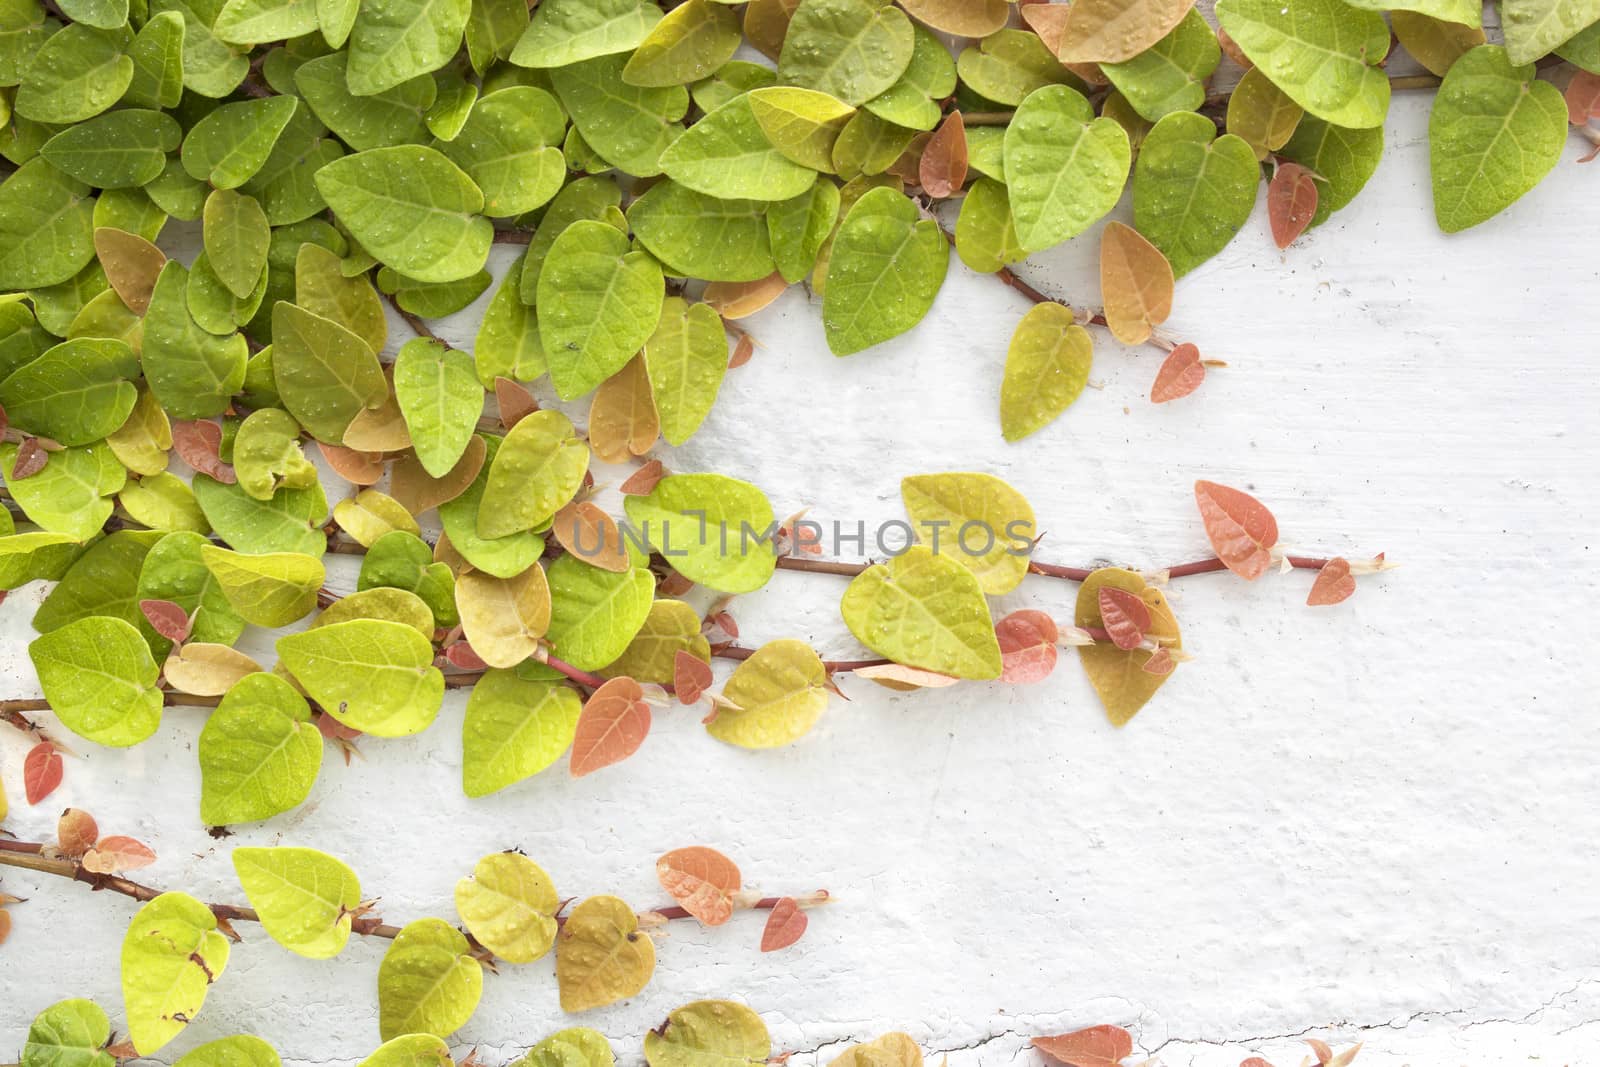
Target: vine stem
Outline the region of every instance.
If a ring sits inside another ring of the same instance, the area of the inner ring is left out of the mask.
[[[165,891],[120,876],[99,874],[86,869],[80,861],[47,855],[45,844],[0,838],[0,865],[46,874],[86,884],[96,891],[109,891],[142,902],[152,900]],[[401,932],[402,927],[384,923],[379,918],[356,914],[351,917],[351,931],[358,934],[392,940]],[[206,907],[223,923],[238,921],[261,923],[257,910],[247,906],[208,903]],[[642,925],[655,925],[662,922],[693,918],[682,906],[668,905],[639,912]],[[772,896],[756,898],[734,897],[734,910],[771,910],[785,897]],[[833,899],[826,889],[794,897],[800,907],[815,907]],[[478,949],[484,948],[469,935],[469,940]]]
[[[794,556],[782,556],[776,561],[779,569],[853,577],[862,573],[874,564],[816,560]],[[1159,578],[1171,579],[1227,571],[1226,564],[1218,558],[1212,557],[1144,573]],[[1029,561],[1028,573],[1081,583],[1099,568],[1081,568]],[[1290,567],[1295,569],[1320,570],[1330,561],[1325,558],[1292,555],[1284,557]]]

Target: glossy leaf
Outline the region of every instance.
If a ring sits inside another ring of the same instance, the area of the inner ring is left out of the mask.
[[[716,474],[671,475],[661,480],[647,496],[628,496],[624,502],[627,516],[653,548],[661,553],[674,570],[691,580],[726,593],[748,593],[767,584],[777,564],[770,540],[775,521],[769,500],[755,485]]]
[[[466,937],[441,919],[427,918],[412,921],[400,931],[386,953],[378,971],[379,1031],[385,1042],[405,1034],[431,1034],[446,1038],[468,1021],[476,1007],[482,992],[482,967],[470,953]]]
[[[443,695],[443,676],[433,665],[432,645],[414,629],[401,623],[372,619],[355,619],[279,638],[276,645],[282,662],[311,698],[341,722],[362,732],[382,737],[410,736],[426,728],[438,714]]]
[[[825,92],[851,105],[859,105],[892,87],[911,61],[914,39],[911,21],[896,7],[877,4],[869,0],[807,0],[791,18],[779,62],[779,81]]]
[[[1032,508],[1020,493],[998,478],[983,473],[949,473],[906,477],[901,481],[901,493],[918,542],[929,546],[933,552],[962,565],[975,575],[985,595],[1003,595],[1018,587],[1027,571],[1028,557],[1036,532]]]
[[[855,578],[845,593],[840,609],[851,632],[868,648],[896,662],[958,677],[979,679],[999,677],[1002,663],[992,621],[977,578],[971,570],[918,544],[885,564],[874,565]]]
[[[202,729],[197,747],[201,774],[200,818],[209,826],[262,820],[297,806],[307,798],[321,766],[323,742],[304,699],[287,682],[269,673],[244,677],[230,689]]]
[[[47,700],[64,725],[87,740],[114,747],[126,747],[148,738],[161,723],[162,696],[156,684],[159,671],[136,627],[121,619],[94,615],[67,624],[35,638],[28,650]]]
[[[915,203],[893,189],[878,188],[860,198],[845,217],[832,246],[822,315],[829,346],[836,356],[849,355],[905,333],[926,317],[945,279],[950,251],[937,222],[922,216]]]
[[[635,995],[647,984],[655,968],[655,949],[649,935],[638,929],[638,917],[624,901],[610,895],[586,898],[573,909],[558,934],[556,971],[562,1011],[578,1012],[608,1005]]]
[[[1375,11],[1364,11],[1338,0],[1218,0],[1215,12],[1222,27],[1257,68],[1308,112],[1334,124],[1357,128],[1381,126],[1388,109],[1391,88],[1381,64],[1388,53],[1389,27]]]
[[[252,554],[239,553],[208,544],[200,547],[200,557],[235,613],[244,620],[264,627],[284,627],[308,614],[316,607],[316,595],[326,576],[321,560],[308,554],[292,552]]]
[[[338,858],[314,849],[291,847],[258,848],[241,847],[233,849],[232,860],[240,884],[269,936],[291,952],[312,959],[329,959],[341,953],[351,932],[351,918],[361,900],[359,882],[354,872]]]
[[[456,907],[472,936],[498,957],[512,963],[528,963],[543,957],[553,946],[559,928],[554,916],[562,904],[548,875],[530,859],[516,852],[503,852],[483,857],[476,863],[471,877],[460,879],[454,893]]]
[[[579,220],[557,238],[539,282],[540,331],[549,362],[551,379],[562,399],[572,399],[590,391],[621,368],[643,345],[658,322],[664,294],[660,265],[646,253],[628,251],[628,239],[610,224]]]
[[[1007,355],[1000,402],[1000,422],[1006,441],[1019,441],[1048,425],[1077,399],[1087,383],[1093,357],[1093,341],[1085,328],[1077,323],[1071,308],[1048,302],[1033,307],[1016,327]]]
[[[770,1036],[759,1015],[743,1004],[722,1000],[701,1000],[682,1006],[672,1011],[659,1029],[651,1031],[645,1037],[645,1058],[649,1067],[705,1067],[714,1063],[718,1067],[758,1067],[766,1063],[772,1052]]]
[[[1028,251],[1042,250],[1078,235],[1109,211],[1120,198],[1132,157],[1127,135],[1114,120],[1094,117],[1093,109],[1081,94],[1065,86],[1046,86],[1031,93],[1020,105],[1004,137],[1004,166],[1019,246]]]
[[[1247,221],[1255,203],[1261,173],[1252,147],[1232,133],[1218,136],[1211,120],[1190,112],[1176,112],[1160,120],[1144,141],[1134,173],[1133,186],[1135,224],[1138,231],[1167,256],[1175,276],[1180,278],[1219,252]]]
[[[1248,580],[1254,580],[1266,573],[1273,563],[1273,550],[1278,540],[1278,528],[1272,513],[1255,498],[1245,492],[1202,479],[1195,483],[1195,497],[1207,535],[1217,556],[1233,572]]]
[[[131,922],[121,949],[121,983],[131,1044],[140,1055],[149,1056],[181,1033],[194,1019],[203,1006],[210,985],[221,977],[229,958],[229,942],[217,928],[217,920],[206,905],[184,893],[170,892],[161,894],[142,906]]]

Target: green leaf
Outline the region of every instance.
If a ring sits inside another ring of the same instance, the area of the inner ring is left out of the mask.
[[[1001,392],[1000,415],[1003,437],[1010,442],[1021,440],[1049,424],[1076,400],[1087,383],[1093,356],[1093,341],[1087,330],[1076,322],[1072,309],[1047,302],[1032,308],[1016,327],[1008,352]]]
[[[895,189],[877,187],[860,198],[849,211],[833,242],[823,306],[823,323],[830,349],[838,356],[849,355],[905,333],[926,317],[946,277],[950,251],[937,221],[924,216],[915,203]]]
[[[637,681],[670,684],[674,681],[676,654],[680,651],[686,652],[705,662],[710,662],[710,645],[702,630],[701,618],[686,602],[670,599],[655,600],[643,624],[620,656],[605,666],[600,673],[607,677],[629,676]]]
[[[1181,277],[1219,252],[1247,222],[1255,204],[1261,173],[1253,148],[1240,137],[1228,133],[1218,137],[1213,121],[1192,112],[1173,112],[1156,124],[1144,140],[1133,178],[1134,227],[1169,258],[1175,277]]]
[[[0,589],[9,591],[34,580],[56,580],[64,574],[84,548],[77,539],[65,534],[40,531],[0,536]]]
[[[784,155],[768,138],[754,112],[749,93],[734,98],[694,124],[659,156],[660,168],[675,181],[698,192],[722,199],[786,200],[805,192],[816,179],[816,172]]]
[[[339,444],[353,419],[364,411],[380,408],[388,398],[388,382],[374,352],[365,340],[340,324],[282,300],[274,306],[272,320],[274,382],[286,408],[318,440]]]
[[[121,28],[128,21],[129,11],[128,0],[64,0],[59,5],[63,14],[74,23],[80,23],[102,29],[113,30]]]
[[[30,1026],[20,1059],[20,1067],[114,1067],[116,1060],[104,1049],[110,1039],[110,1023],[103,1010],[90,1000],[69,999],[56,1002],[39,1013]]]
[[[215,711],[207,719],[197,744],[201,778],[200,818],[207,825],[216,826],[263,820],[298,806],[307,798],[320,770],[324,743],[318,728],[310,722],[310,711],[304,699],[284,680],[266,672],[247,675],[232,686]]]
[[[851,105],[859,105],[892,88],[910,64],[914,49],[914,34],[910,20],[900,9],[866,0],[808,0],[793,14],[777,67],[780,81],[826,92]]]
[[[911,62],[895,84],[886,91],[864,103],[862,107],[881,118],[897,125],[919,130],[933,130],[943,116],[939,102],[955,93],[957,82],[956,62],[940,39],[924,27],[914,25],[914,47]]]
[[[658,326],[644,346],[643,356],[663,436],[672,445],[681,445],[697,430],[711,410],[727,369],[728,355],[726,335],[720,316],[705,303],[690,304],[675,295],[664,302]]]
[[[585,670],[596,670],[609,664],[623,653],[650,613],[656,581],[638,558],[629,570],[618,573],[597,568],[572,555],[563,555],[548,565],[547,576],[552,598],[552,615],[546,637],[561,660]]]
[[[461,933],[438,918],[425,918],[409,923],[401,930],[385,955],[378,972],[379,1029],[385,1041],[406,1034],[430,1033],[445,1038],[469,1021],[482,993],[482,967],[470,954],[468,943]]]
[[[689,94],[683,87],[651,88],[631,86],[621,80],[625,59],[620,56],[607,56],[551,70],[551,82],[574,124],[590,147],[608,162],[629,175],[646,178],[661,173],[659,162],[662,153],[685,131],[680,122],[688,108]]]
[[[433,340],[418,338],[403,345],[394,363],[394,389],[418,459],[431,476],[443,477],[457,464],[474,434],[476,423],[483,410],[484,392],[477,379],[473,356]]]
[[[263,1039],[249,1035],[237,1035],[212,1041],[193,1049],[177,1060],[174,1066],[191,1067],[281,1067],[281,1060],[275,1049]]]
[[[191,625],[190,640],[231,646],[244,630],[245,621],[236,614],[202,558],[202,547],[209,543],[201,533],[189,531],[167,533],[144,555],[138,578],[136,599],[168,600],[182,607],[189,617]],[[141,614],[137,624],[158,657],[165,657],[171,643],[158,635]]]
[[[1143,669],[1153,653],[1143,649],[1123,650],[1112,644],[1102,642],[1079,647],[1080,660],[1113,725],[1124,726],[1172,675],[1152,674]],[[1074,624],[1080,627],[1104,627],[1099,605],[1099,591],[1107,587],[1120,589],[1139,595],[1146,603],[1153,619],[1147,635],[1163,639],[1163,643],[1178,651],[1182,649],[1177,623],[1161,592],[1148,586],[1143,577],[1133,572],[1115,568],[1102,568],[1092,573],[1079,588]]]
[[[220,483],[205,475],[195,475],[192,484],[195,497],[207,519],[222,539],[237,550],[247,553],[291,552],[320,557],[326,547],[326,536],[320,528],[328,515],[326,498],[319,484],[303,489],[280,487],[268,501],[258,501],[238,485]]]
[[[1340,126],[1367,128],[1382,125],[1389,106],[1390,86],[1382,64],[1388,52],[1390,32],[1381,15],[1373,11],[1362,11],[1340,0],[1218,0],[1215,11],[1222,27],[1246,55],[1275,84],[1310,113]]]
[[[157,685],[158,669],[136,627],[121,619],[101,616],[80,619],[43,634],[29,645],[29,652],[45,696],[60,721],[80,737],[111,747],[128,747],[149,737],[161,723],[162,696]]]
[[[1600,0],[1503,0],[1500,9],[1508,62],[1514,67],[1529,64],[1555,50],[1588,27],[1600,21]]]
[[[385,587],[413,592],[429,608],[435,622],[442,627],[454,627],[459,621],[454,601],[455,577],[447,563],[433,561],[431,548],[416,535],[403,530],[394,530],[375,540],[363,557],[357,584],[358,592]]]
[[[1591,73],[1600,73],[1600,17],[1598,20],[1570,39],[1556,51],[1561,58]]]
[[[551,671],[531,662],[510,670],[489,670],[470,691],[462,727],[463,754],[462,783],[467,797],[485,796],[535,775],[553,764],[572,745],[582,701],[572,688],[550,679]]]
[[[785,157],[804,167],[827,172],[833,171],[833,149],[840,134],[856,110],[824,92],[790,86],[772,86],[754,90],[744,96],[763,134],[773,147]]]
[[[264,408],[251,413],[240,426],[234,439],[233,464],[240,488],[255,500],[270,501],[280,487],[306,489],[319,484],[316,466],[305,457],[299,446],[300,427],[290,415],[280,409]]]
[[[576,1027],[558,1031],[533,1046],[517,1067],[615,1067],[615,1056],[605,1037],[597,1031],[588,1028]]]
[[[295,86],[317,118],[356,151],[398,146],[425,140],[428,135],[423,116],[436,101],[437,87],[432,77],[419,76],[381,93],[357,97],[349,91],[346,77],[347,55],[341,52],[307,61],[294,72]]]
[[[760,1016],[744,1005],[728,1000],[701,1000],[673,1009],[663,1026],[646,1034],[644,1045],[645,1058],[649,1067],[759,1067],[766,1063],[772,1052],[770,1036]]]
[[[316,0],[227,0],[217,15],[212,31],[219,41],[232,45],[253,45],[299,37],[318,29]]]
[[[461,169],[435,149],[416,145],[365,150],[330,162],[316,173],[316,186],[340,220],[367,251],[394,270],[422,282],[447,282],[467,277],[482,269],[493,237],[493,225],[480,214],[485,206],[482,192]]]
[[[117,498],[117,503],[135,521],[156,531],[209,533],[211,528],[188,483],[167,471],[130,481]]]
[[[181,154],[182,166],[190,176],[220,189],[230,189],[242,185],[261,169],[297,109],[298,99],[292,96],[274,96],[269,98],[222,104],[199,121],[184,139]]]
[[[1219,65],[1221,53],[1216,35],[1199,11],[1192,7],[1180,23],[1156,44],[1128,61],[1100,65],[1104,74],[1143,118],[1154,122],[1173,111],[1197,111],[1205,101],[1207,80]]]
[[[673,274],[709,281],[745,282],[770,276],[774,268],[764,202],[708,196],[668,179],[653,186],[629,207],[627,217],[639,241]]]
[[[1451,234],[1488,220],[1530,191],[1560,160],[1567,133],[1567,112],[1561,92],[1536,78],[1533,66],[1514,67],[1505,48],[1485,44],[1465,54],[1450,68],[1435,98],[1429,133],[1435,212],[1440,229]]]
[[[352,94],[368,97],[445,66],[459,51],[470,12],[470,0],[368,0],[360,5],[349,39],[348,85]]]
[[[307,241],[300,245],[293,261],[295,283],[294,302],[299,308],[339,324],[357,335],[376,353],[383,349],[387,338],[387,324],[382,300],[365,274],[347,278],[342,271],[340,256],[328,249]],[[368,396],[369,385],[362,390],[363,397]]]
[[[243,385],[249,345],[240,333],[219,337],[204,331],[194,320],[187,305],[188,271],[177,260],[169,260],[158,278],[144,322],[141,357],[146,381],[170,418],[183,420],[205,418],[223,413]]]
[[[662,16],[660,8],[648,0],[545,0],[534,11],[530,24],[511,54],[510,61],[519,66],[537,68],[565,67],[590,59],[631,51],[645,41]]]
[[[126,470],[117,461],[110,448],[102,443],[50,453],[44,468],[37,473],[20,481],[12,478],[18,445],[0,442],[0,471],[11,495],[28,518],[46,531],[67,535],[84,542],[99,532],[112,510],[111,496],[121,490],[126,480]]]
[[[832,169],[845,178],[883,174],[909,150],[917,131],[890,123],[867,111],[859,111],[844,128],[834,146]]]
[[[472,876],[458,881],[454,895],[456,907],[471,936],[501,959],[511,963],[530,963],[545,956],[552,948],[558,929],[555,914],[563,905],[547,873],[526,856],[512,852],[502,852],[483,857],[476,863]]]
[[[831,181],[819,180],[805,193],[793,199],[768,205],[767,214],[768,231],[775,265],[786,282],[793,284],[803,280],[818,262],[818,254],[839,221],[841,201],[840,189]]]
[[[1027,573],[1030,551],[1037,534],[1032,508],[1021,494],[999,478],[984,473],[947,473],[906,477],[901,482],[902,496],[918,542],[973,571],[986,595],[1003,595],[1015,589]]]
[[[844,594],[840,610],[849,629],[865,646],[897,663],[962,678],[983,679],[999,677],[1001,657],[988,607],[977,579],[971,570],[918,544],[887,563],[874,565],[855,578]]]
[[[810,731],[828,705],[829,691],[826,667],[807,643],[789,638],[766,643],[739,666],[725,684],[722,696],[733,706],[721,705],[707,724],[707,731],[718,740],[753,750],[788,745]]]
[[[356,619],[278,638],[277,649],[282,662],[312,699],[346,726],[380,737],[408,736],[423,731],[437,715],[443,696],[443,675],[432,664],[432,644],[412,628],[401,623],[371,619]]]
[[[958,257],[971,269],[980,273],[995,273],[1002,267],[1023,260],[1027,254],[1019,245],[1012,218],[1009,195],[1003,182],[985,177],[978,180],[969,188],[957,220],[955,246]]]
[[[477,534],[484,539],[494,539],[546,526],[560,508],[573,499],[582,484],[589,461],[589,446],[577,437],[570,419],[556,410],[540,410],[525,416],[514,426],[486,467],[489,473],[477,522]]]
[[[183,87],[202,96],[219,99],[227,96],[240,84],[249,71],[249,60],[216,39],[210,31],[210,19],[204,19],[183,0],[149,0],[152,13],[175,12],[183,18],[184,26],[182,60]]]
[[[664,477],[647,496],[627,496],[624,503],[628,519],[677,572],[697,583],[728,593],[749,593],[767,584],[777,564],[771,539],[775,527],[771,503],[755,485],[717,474],[687,474]]]
[[[486,446],[486,458],[474,480],[458,497],[439,505],[438,510],[445,534],[453,548],[475,568],[497,577],[510,578],[520,574],[539,559],[544,549],[544,539],[535,533],[522,531],[503,537],[488,539],[478,535],[481,506],[493,460],[500,446],[500,438],[480,435]]]
[[[101,29],[72,23],[53,34],[42,44],[24,71],[12,105],[16,115],[39,123],[64,124],[79,122],[105,111],[123,95],[133,79],[133,62],[124,52],[131,40],[128,28]]]
[[[203,238],[207,260],[219,281],[237,298],[249,297],[261,282],[267,265],[267,254],[271,236],[269,221],[260,205],[253,197],[220,187],[208,196],[203,213]]]
[[[180,102],[184,83],[183,67],[186,31],[183,15],[173,10],[165,10],[153,14],[136,35],[127,52],[134,65],[133,78],[121,102],[130,106],[152,108],[173,108]]]
[[[1009,107],[1016,107],[1037,90],[1048,85],[1064,85],[1079,91],[1084,88],[1082,82],[1065,69],[1036,33],[1015,29],[1003,29],[962,50],[956,62],[959,80],[981,97]]]
[[[638,45],[623,71],[623,79],[633,86],[662,87],[687,84],[710,76],[734,55],[743,39],[737,14],[724,5],[703,0],[689,0],[667,14]]]
[[[58,284],[70,280],[94,258],[92,213],[93,203],[88,187],[41,158],[26,162],[0,184],[0,290],[19,290]]]
[[[465,33],[466,46],[472,67],[478,73],[483,74],[494,61],[507,59],[529,23],[529,11],[524,0],[474,0]]]
[[[1114,207],[1121,195],[1131,164],[1131,148],[1126,132],[1112,119],[1097,117],[1083,95],[1066,86],[1052,85],[1035,90],[1022,102],[1006,132],[1004,142],[1004,167],[1016,232],[1022,249],[1039,252],[1080,234]]]
[[[629,251],[627,238],[612,225],[583,219],[570,225],[554,242],[538,285],[539,326],[553,386],[562,399],[573,399],[588,392],[622,368],[646,342],[659,319],[664,294],[661,267],[648,253]]]
[[[313,556],[294,552],[243,554],[208,544],[201,547],[201,558],[236,614],[245,621],[267,628],[283,627],[307,615],[316,608],[316,595],[326,577],[322,562]]]
[[[515,86],[489,93],[477,101],[457,136],[441,147],[446,156],[462,168],[481,189],[484,197],[483,214],[495,217],[509,217],[537,209],[554,197],[566,178],[566,164],[558,145],[565,128],[565,116],[553,95],[532,86]]]
[[[96,616],[110,617],[138,626],[144,619],[138,605],[141,568],[153,547],[165,535],[151,530],[119,530],[94,542],[69,567],[59,583],[45,598],[31,622],[39,633],[48,633],[72,622]]]
[[[357,1067],[453,1067],[454,1061],[447,1044],[437,1036],[430,1034],[406,1034],[386,1042],[360,1063]]]
[[[121,949],[121,981],[130,1039],[136,1051],[144,1057],[153,1054],[182,1032],[202,1009],[210,985],[221,977],[229,958],[229,942],[217,928],[217,920],[206,905],[184,893],[167,892],[144,904],[131,922]]]
[[[239,882],[269,937],[296,954],[311,959],[329,959],[341,953],[351,932],[351,916],[361,901],[359,881],[353,869],[332,855],[310,848],[281,847],[265,848],[240,847],[233,850],[232,859]]]
[[[160,175],[166,163],[166,154],[177,149],[183,132],[174,118],[159,111],[120,108],[72,126],[51,137],[40,149],[40,154],[63,172],[76,179],[102,189],[142,186]]]
[[[491,390],[497,377],[504,377],[517,381],[532,381],[546,372],[546,358],[540,338],[537,318],[532,307],[522,301],[520,291],[526,257],[514,262],[486,309],[473,345],[475,370],[480,385]]]
[[[139,393],[132,383],[140,375],[139,361],[129,346],[120,340],[83,338],[60,343],[0,381],[0,401],[13,425],[68,445],[85,445],[102,439],[120,427],[132,411]]]

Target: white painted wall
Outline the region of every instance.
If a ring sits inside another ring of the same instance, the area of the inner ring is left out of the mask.
[[[80,805],[161,853],[144,880],[216,900],[243,901],[226,855],[230,844],[312,844],[349,860],[390,919],[453,915],[450,890],[481,853],[521,846],[571,895],[613,890],[642,907],[660,901],[652,861],[666,848],[703,842],[726,850],[757,888],[790,893],[825,886],[838,896],[795,950],[761,957],[757,915],[712,932],[673,923],[654,983],[634,1001],[573,1020],[560,1014],[550,960],[486,978],[484,1003],[455,1043],[497,1066],[551,1030],[577,1021],[604,1029],[626,1064],[641,1063],[640,1038],[674,1006],[697,997],[739,997],[761,1012],[797,1067],[826,1062],[844,1043],[901,1028],[960,1067],[1041,1063],[1024,1037],[1104,1022],[1123,1024],[1166,1065],[1230,1065],[1252,1052],[1295,1064],[1301,1033],[1368,1043],[1366,1065],[1593,1061],[1600,1016],[1594,838],[1600,833],[1595,638],[1600,377],[1595,376],[1596,171],[1567,160],[1533,195],[1487,226],[1447,240],[1430,215],[1425,94],[1396,97],[1385,164],[1360,200],[1284,256],[1270,246],[1262,210],[1226,252],[1182,282],[1171,331],[1230,363],[1192,399],[1156,409],[1145,400],[1160,355],[1100,344],[1092,389],[1058,424],[1017,447],[1000,441],[996,401],[1007,337],[1026,305],[998,283],[955,266],[931,318],[905,339],[842,361],[827,354],[816,307],[798,290],[749,324],[765,347],[730,382],[702,434],[667,460],[677,470],[718,470],[762,485],[782,515],[806,506],[821,520],[898,519],[901,475],[950,469],[987,469],[1021,488],[1039,513],[1045,560],[1158,566],[1206,553],[1189,486],[1200,475],[1253,490],[1274,509],[1290,546],[1355,556],[1386,550],[1405,565],[1332,610],[1302,606],[1311,576],[1190,579],[1177,588],[1175,605],[1197,656],[1127,730],[1109,728],[1075,662],[1026,690],[981,684],[903,697],[851,680],[814,735],[788,750],[756,755],[710,741],[689,712],[664,712],[643,751],[625,765],[576,782],[557,771],[473,803],[459,791],[459,694],[420,739],[367,743],[349,769],[332,753],[307,806],[218,843],[199,824],[195,744],[203,713],[175,708],[157,737],[130,751],[86,750],[41,811],[20,803],[21,737],[0,731],[0,756],[19,837],[47,838],[61,806]],[[377,1044],[375,973],[385,943],[356,940],[339,960],[313,964],[250,929],[196,1024],[158,1060],[235,1031],[260,1033],[297,1066],[353,1063]],[[125,899],[5,870],[0,887],[28,898],[0,955],[0,1059],[14,1058],[32,1014],[62,996],[92,996],[120,1017],[117,950],[134,905]],[[835,656],[857,653],[836,612],[841,579],[785,573],[735,607],[748,642],[797,635]],[[38,694],[24,651],[40,588],[28,587],[0,607],[5,696]],[[1043,289],[1096,303],[1095,234],[1023,268]],[[1005,602],[1069,615],[1074,587],[1033,578]],[[442,332],[470,341],[474,308]]]

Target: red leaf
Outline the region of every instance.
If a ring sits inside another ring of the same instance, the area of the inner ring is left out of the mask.
[[[625,480],[618,489],[625,495],[648,495],[668,472],[660,460],[652,459],[643,465]]]
[[[1334,1054],[1332,1048],[1325,1042],[1319,1039],[1309,1038],[1305,1041],[1313,1050],[1317,1057],[1318,1064],[1326,1064],[1333,1059]]]
[[[48,454],[37,437],[27,437],[20,443],[15,459],[10,479],[14,481],[25,479],[39,473],[48,462]]]
[[[1590,119],[1600,117],[1600,75],[1583,70],[1579,70],[1568,85],[1564,95],[1569,112],[1569,122],[1575,126],[1585,126]]]
[[[9,427],[9,416],[2,404],[0,406],[0,434],[3,434]]]
[[[155,861],[156,855],[150,848],[134,838],[117,835],[102,838],[83,859],[84,868],[95,873],[111,874],[138,869],[149,865]]]
[[[725,636],[731,639],[737,639],[740,633],[738,625],[732,615],[726,611],[716,610],[709,615],[702,627],[703,632],[709,632],[714,629],[720,629]]]
[[[1067,1067],[1114,1067],[1132,1053],[1132,1036],[1120,1026],[1100,1025],[1057,1036],[1035,1037],[1030,1042],[1032,1046]]]
[[[580,777],[625,759],[638,750],[648,734],[651,723],[651,709],[643,699],[643,691],[637,682],[627,676],[610,680],[598,688],[583,707],[577,725],[569,765],[571,776]]]
[[[741,367],[750,361],[754,354],[754,341],[748,334],[741,334],[736,343],[728,365],[730,369]]]
[[[1159,404],[1182,398],[1192,394],[1205,379],[1206,369],[1196,345],[1189,343],[1176,345],[1161,367],[1151,393],[1151,401]]]
[[[29,750],[24,760],[24,779],[26,800],[29,805],[36,805],[51,794],[61,783],[64,770],[63,760],[53,745],[47,741],[39,743]]]
[[[515,381],[498,376],[495,380],[495,391],[501,423],[508,430],[514,426],[525,416],[540,409],[537,401],[527,389]]]
[[[1149,656],[1141,669],[1146,673],[1159,676],[1164,676],[1172,673],[1176,665],[1176,659],[1168,648],[1163,647],[1158,649]]]
[[[155,599],[142,599],[139,603],[140,609],[157,633],[175,643],[181,643],[189,637],[192,629],[193,621],[181,606],[170,601]]]
[[[1240,1067],[1273,1067],[1273,1065],[1264,1059],[1259,1057],[1252,1057],[1241,1062]]]
[[[717,926],[728,922],[733,910],[733,895],[741,889],[742,879],[737,865],[722,853],[708,847],[696,846],[673,850],[661,856],[657,863],[658,882],[691,915],[706,926]]]
[[[1337,604],[1353,595],[1356,590],[1356,582],[1347,559],[1336,557],[1328,561],[1319,571],[1306,602],[1308,606],[1324,606]]]
[[[808,926],[808,917],[794,898],[784,897],[773,906],[764,927],[760,948],[763,953],[777,951],[795,944],[804,934]]]
[[[487,668],[487,663],[480,658],[467,641],[463,640],[454,643],[444,650],[444,655],[447,662],[456,667],[465,670],[483,670]]]
[[[1130,591],[1109,586],[1102,586],[1098,593],[1098,604],[1104,628],[1108,631],[1115,646],[1125,651],[1138,648],[1143,642],[1145,632],[1151,625],[1151,615],[1147,604],[1138,596]]]
[[[1295,163],[1280,163],[1269,185],[1267,200],[1269,220],[1273,238],[1279,249],[1285,249],[1303,234],[1311,222],[1317,210],[1319,194],[1315,178],[1307,168]]]
[[[320,732],[326,739],[336,741],[350,741],[362,736],[362,732],[347,726],[328,714],[320,714],[315,720],[315,724]]]
[[[220,456],[222,429],[218,423],[208,420],[192,421],[174,421],[171,426],[174,449],[182,460],[199,473],[205,474],[224,484],[234,484],[237,480],[233,467],[221,461]]]
[[[1048,614],[1034,610],[1019,610],[1006,616],[995,625],[995,632],[1002,656],[1001,681],[1013,684],[1027,684],[1041,681],[1051,673],[1056,665],[1058,656],[1056,645],[1058,630],[1054,621]]]
[[[99,836],[98,826],[92,815],[82,809],[68,808],[59,816],[57,831],[58,848],[65,856],[76,859],[82,856],[92,848]]]
[[[713,675],[709,664],[681,648],[674,656],[674,691],[679,701],[685,705],[693,705],[700,700],[704,692],[713,682]]]
[[[1255,498],[1241,491],[1204,480],[1195,482],[1194,492],[1207,535],[1217,556],[1231,571],[1248,580],[1256,580],[1272,565],[1272,549],[1278,541],[1278,528],[1272,513]]]
[[[963,118],[960,111],[954,111],[944,121],[925,146],[919,165],[919,181],[927,196],[939,199],[950,197],[964,186],[968,171],[968,147]]]

